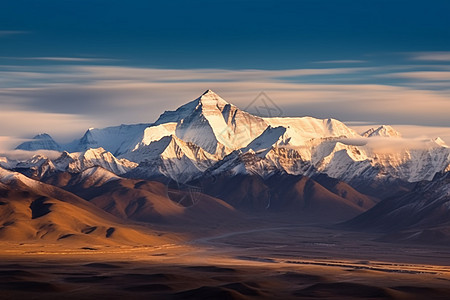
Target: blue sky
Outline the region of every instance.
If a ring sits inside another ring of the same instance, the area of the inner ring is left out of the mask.
[[[373,55],[382,55],[379,59],[393,62],[396,58],[383,55],[397,52],[449,50],[450,46],[450,5],[449,1],[359,0],[314,0],[278,1],[234,0],[152,1],[70,0],[61,1],[49,0],[16,0],[3,2],[0,14],[0,28],[5,31],[21,31],[25,34],[12,35],[2,43],[2,56],[61,56],[65,57],[82,56],[101,57],[124,60],[123,64],[149,67],[170,68],[254,68],[273,69],[298,68],[314,61],[344,59],[366,59]]]
[[[331,117],[347,121],[449,127],[450,92],[450,1],[356,0],[238,1],[145,1],[16,0],[2,2],[0,13],[0,136],[25,137],[45,130],[60,138],[79,136],[87,127],[100,127],[122,123],[153,122],[163,110],[172,109],[196,97],[207,89],[213,89],[230,102],[244,108],[260,91],[265,91],[283,111],[285,115]]]

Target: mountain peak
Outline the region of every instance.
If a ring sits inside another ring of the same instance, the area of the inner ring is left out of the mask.
[[[218,105],[221,107],[226,106],[224,105],[230,104],[222,98],[217,94],[211,90],[209,89],[208,88],[199,98],[195,99],[199,101],[199,104],[208,105]]]
[[[438,137],[434,139],[434,142],[440,146],[447,148],[448,148],[448,147],[444,140],[443,140],[439,137]]]
[[[386,125],[382,125],[377,128],[371,128],[362,134],[362,136],[367,137],[386,137],[399,138],[401,137],[401,133],[395,130],[392,126]]]
[[[42,133],[35,136],[30,140],[23,143],[17,146],[15,149],[22,150],[31,151],[43,149],[44,150],[50,150],[59,151],[61,150],[61,146],[55,142],[51,136],[46,133]]]
[[[194,113],[194,112],[200,108],[200,110],[206,112],[206,111],[223,110],[224,106],[231,105],[213,91],[208,89],[199,97],[194,100],[187,103],[179,107],[174,111],[166,111],[161,115],[155,123],[155,125],[159,125],[164,123],[175,122],[191,117]]]
[[[32,138],[34,140],[53,140],[53,139],[49,134],[45,133],[42,133],[37,135]]]
[[[176,111],[165,111],[154,124],[158,125],[172,123],[176,123],[175,135],[183,141],[193,143],[202,148],[207,152],[211,154],[228,153],[232,151],[246,146],[267,128],[267,123],[261,118],[240,110],[239,108],[229,103],[211,90],[207,90],[201,96],[190,102],[181,106]]]
[[[204,96],[202,95],[212,94],[217,95],[215,92],[210,89],[208,89],[201,95]]]

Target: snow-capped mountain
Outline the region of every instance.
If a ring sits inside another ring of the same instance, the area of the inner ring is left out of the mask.
[[[355,131],[349,128],[343,123],[334,119],[320,119],[309,117],[300,117],[298,118],[267,118],[263,119],[271,126],[276,127],[280,126],[285,128],[286,130],[284,137],[284,142],[278,145],[288,145],[294,147],[305,146],[309,146],[312,140],[324,138],[352,138],[361,137]]]
[[[138,164],[124,159],[118,159],[109,152],[100,147],[96,149],[91,149],[81,152],[77,152],[69,153],[65,151],[57,158],[53,160],[42,155],[35,155],[31,158],[25,161],[17,162],[9,168],[23,173],[32,178],[41,178],[47,174],[55,172],[61,172],[80,173],[87,169],[98,166],[103,168],[118,175],[123,175],[139,165]]]
[[[400,148],[391,153],[372,145],[367,141],[328,136],[308,139],[303,146],[290,146],[286,135],[286,131],[278,127],[269,129],[247,147],[231,154],[207,171],[215,175],[226,172],[232,176],[239,174],[257,174],[265,178],[275,172],[281,170],[289,174],[313,176],[319,174],[324,173],[331,177],[351,183],[356,183],[378,181],[387,181],[398,179],[409,182],[415,182],[423,180],[431,180],[436,173],[442,171],[450,164],[450,150],[433,141],[424,142],[421,148]],[[390,141],[384,141],[388,146]]]
[[[266,129],[268,125],[262,118],[255,116],[241,110],[235,106],[228,103],[219,96],[210,90],[208,90],[198,98],[182,106],[175,111],[171,111],[163,113],[156,122],[157,125],[168,123],[176,122],[175,136],[185,141],[193,143],[199,146],[209,153],[221,155],[227,154],[232,151],[246,146]]]
[[[165,111],[154,124],[123,125],[101,129],[89,129],[82,138],[60,148],[65,151],[58,160],[48,161],[43,158],[35,158],[35,162],[24,162],[30,166],[75,172],[79,172],[89,167],[100,166],[119,175],[127,173],[127,177],[140,177],[149,178],[162,176],[184,182],[201,176],[205,173],[215,175],[224,173],[233,176],[240,174],[256,174],[265,178],[279,171],[293,175],[313,176],[324,173],[330,176],[350,183],[399,180],[413,182],[432,179],[435,174],[448,168],[450,161],[450,150],[442,140],[412,141],[401,138],[400,133],[390,126],[385,125],[371,129],[360,135],[338,120],[307,117],[289,118],[262,118],[248,113],[227,102],[209,89],[198,98],[172,111]],[[55,148],[52,138],[46,135],[33,141],[22,144],[17,148],[42,149]]]
[[[115,180],[120,180],[118,179],[122,178],[111,172],[101,167],[97,166],[95,166],[87,169],[80,173],[78,180],[83,183],[83,185],[95,186],[96,187]]]
[[[16,160],[10,159],[9,158],[4,156],[0,156],[0,167],[7,169],[10,169],[14,167],[18,162]]]
[[[433,141],[440,146],[448,148],[448,145],[439,137],[438,137],[433,140]]]
[[[17,172],[13,172],[9,170],[4,169],[0,167],[0,183],[8,185],[15,183],[19,181],[22,184],[27,186],[28,187],[34,187],[44,185],[37,181],[32,179]]]
[[[138,167],[131,171],[127,176],[141,178],[149,178],[163,176],[173,179],[179,182],[185,182],[198,176],[218,161],[218,156],[209,153],[194,143],[184,141],[178,138],[174,135],[164,137],[157,141],[151,143],[147,146],[140,147],[134,151],[128,153],[123,156],[131,161],[135,161],[140,163]]]
[[[64,147],[68,152],[81,152],[92,148],[94,149],[100,147],[112,153],[116,156],[133,150],[142,140],[144,137],[144,130],[152,124],[136,124],[134,125],[123,125],[105,128],[101,129],[93,128],[88,129],[82,138],[69,144]]]
[[[31,151],[36,150],[50,150],[59,151],[61,150],[61,146],[53,140],[53,138],[49,135],[45,133],[34,136],[31,141],[27,141],[17,146],[16,149],[21,150]]]
[[[118,159],[109,152],[100,147],[96,149],[89,149],[85,151],[72,153],[63,152],[61,156],[52,162],[58,170],[76,173],[81,172],[89,168],[96,166],[100,166],[107,170],[119,175],[124,174],[137,166],[137,164],[124,159]]]
[[[367,137],[401,137],[401,134],[397,131],[391,126],[387,125],[383,125],[377,128],[371,128],[362,134],[362,136]]]
[[[33,178],[40,178],[49,172],[52,172],[56,170],[54,163],[47,157],[42,155],[37,154],[27,160],[14,163],[16,164],[11,164],[10,169],[21,172],[26,175]]]

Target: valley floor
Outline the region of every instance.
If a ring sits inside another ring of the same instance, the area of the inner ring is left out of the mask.
[[[2,242],[0,246],[0,299],[215,299],[426,299],[450,299],[450,248],[422,245],[403,245],[375,242],[377,236],[331,229],[312,225],[291,225],[282,222],[270,223],[261,222],[258,226],[235,226],[232,231],[213,229],[185,240],[154,246],[133,246],[75,245],[44,243],[16,243]]]

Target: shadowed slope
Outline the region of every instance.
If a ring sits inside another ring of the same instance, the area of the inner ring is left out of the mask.
[[[384,232],[389,234],[384,239],[390,241],[400,241],[421,242],[445,244],[450,243],[450,173],[449,172],[436,176],[432,182],[422,182],[417,184],[413,191],[402,196],[398,197],[392,197],[384,200],[368,211],[343,225],[352,228]]]
[[[77,174],[61,173],[44,180],[48,182],[54,184],[82,197],[104,210],[118,217],[142,222],[157,223],[209,223],[241,216],[233,207],[221,200],[201,193],[197,191],[182,191],[171,189],[159,182],[121,178],[99,167],[85,171],[90,173],[88,177],[83,173]]]
[[[284,174],[278,174],[265,179],[259,176],[246,175],[205,177],[192,183],[203,187],[206,193],[222,199],[239,209],[251,212],[272,211],[289,213],[304,218],[319,221],[331,222],[342,221],[357,215],[373,206],[375,202],[370,198],[356,191],[347,185],[340,185],[336,190],[340,195],[332,192],[311,178]]]
[[[164,240],[157,237],[145,228],[131,225],[126,225],[115,217],[81,198],[59,188],[35,181],[17,173],[1,170],[0,175],[2,183],[0,187],[0,239],[9,240],[19,240],[42,239],[49,241],[58,241],[67,240],[71,242],[83,242],[108,244],[121,243],[130,243],[149,244],[160,243]]]

